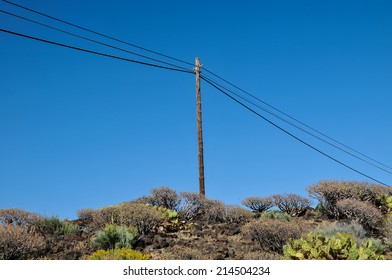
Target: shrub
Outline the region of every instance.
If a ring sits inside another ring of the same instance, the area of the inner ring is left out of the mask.
[[[281,220],[255,220],[245,225],[242,230],[244,234],[248,235],[259,244],[262,249],[268,252],[272,252],[283,253],[283,245],[290,239],[294,239],[299,238],[302,233],[305,229],[301,229],[299,225],[287,221]]]
[[[338,233],[331,237],[326,237],[320,234],[311,233],[306,236],[296,240],[289,241],[284,247],[284,256],[289,259],[306,259],[329,260],[366,260],[373,259],[373,260],[384,259],[376,244],[371,240],[365,240],[359,247],[354,236],[349,233]]]
[[[360,224],[367,230],[374,230],[379,229],[383,222],[383,217],[381,212],[376,208],[368,202],[364,202],[353,199],[345,199],[337,202],[336,207],[340,217],[350,219],[356,221]]]
[[[92,240],[92,244],[93,248],[107,250],[107,249],[132,248],[134,240],[138,235],[137,229],[135,227],[121,226],[113,224],[107,224],[103,230],[96,233]]]
[[[36,220],[41,217],[37,214],[29,212],[24,210],[13,208],[9,208],[5,209],[0,209],[0,224],[6,225],[21,226],[25,226],[30,227],[34,225],[36,221]]]
[[[188,221],[194,220],[199,218],[209,211],[213,205],[217,203],[217,202],[206,198],[206,197],[197,193],[183,192],[181,195],[181,202],[178,213],[179,213],[180,217]]]
[[[260,217],[263,219],[278,219],[290,221],[292,218],[292,216],[291,216],[285,212],[283,212],[275,210],[270,210],[263,213],[262,213]]]
[[[150,203],[155,206],[160,206],[174,211],[178,210],[179,205],[181,201],[181,200],[180,196],[176,193],[176,191],[167,187],[159,187],[161,188],[151,189]]]
[[[285,194],[283,195],[274,195],[272,196],[274,205],[275,205],[282,211],[294,217],[297,217],[303,215],[311,204],[309,199],[300,196],[296,194]]]
[[[168,209],[160,206],[155,206],[154,208],[159,211],[159,212],[163,214],[164,218],[170,225],[174,226],[178,225],[179,220],[179,216],[177,212],[173,210]]]
[[[379,206],[377,207],[385,214],[387,214],[392,213],[392,195],[384,194],[380,194],[378,197]]]
[[[35,233],[29,232],[27,228],[19,226],[14,226],[10,224],[0,226],[0,260],[22,260],[38,258],[40,256],[41,256],[46,248],[46,244],[45,240],[42,236]]]
[[[251,216],[250,212],[238,206],[232,205],[225,205],[224,203],[217,201],[212,201],[210,206],[204,215],[205,219],[208,223],[237,223],[246,222]]]
[[[162,213],[152,206],[148,205],[132,203],[124,203],[115,206],[111,206],[100,209],[93,213],[94,218],[93,218],[96,223],[103,227],[107,224],[113,224],[129,226],[135,226],[140,234],[145,235],[151,232],[163,221],[165,217]]]
[[[224,205],[223,209],[224,213],[223,219],[225,224],[226,223],[240,223],[248,221],[251,217],[252,216],[251,212],[240,207],[235,205]]]
[[[199,194],[195,193],[181,193],[182,201],[181,206],[179,212],[180,217],[188,221],[199,219],[205,221],[209,223],[236,223],[243,222],[247,221],[250,217],[250,213],[246,210],[238,206],[226,205],[221,201],[209,199]]]
[[[35,223],[35,225],[39,232],[40,232],[44,234],[65,235],[74,233],[78,230],[78,226],[70,222],[65,220],[63,221],[58,218],[59,217],[54,216],[50,218],[42,218],[38,219]]]
[[[151,259],[150,255],[134,250],[126,248],[121,248],[121,249],[99,250],[94,253],[89,257],[86,259],[91,260],[149,260]]]
[[[385,195],[391,195],[391,188],[390,188],[375,184],[370,184],[365,182],[343,181],[321,181],[318,183],[307,188],[310,195],[319,201],[322,205],[327,213],[330,217],[339,218],[339,212],[336,207],[336,203],[341,200],[350,198],[359,200],[364,202],[368,202],[378,208],[383,212],[387,211],[385,203]]]
[[[253,197],[249,197],[243,200],[242,203],[245,206],[249,208],[254,212],[257,213],[261,213],[269,209],[274,206],[272,198],[268,197],[259,197],[255,196]]]
[[[366,232],[361,224],[360,224],[355,221],[351,221],[350,223],[341,223],[333,224],[322,227],[317,228],[314,232],[316,234],[320,234],[328,238],[333,236],[337,234],[338,233],[349,233],[353,235],[355,237],[359,244],[361,244],[363,240],[364,240],[366,236]]]
[[[77,214],[79,219],[85,222],[92,222],[94,217],[94,214],[96,210],[88,208],[84,209],[78,210]]]

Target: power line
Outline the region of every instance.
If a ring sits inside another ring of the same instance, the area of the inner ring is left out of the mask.
[[[34,20],[26,18],[22,16],[11,13],[0,9],[0,12],[20,19],[39,25],[43,26],[47,28],[55,30],[72,36],[85,40],[98,44],[118,50],[131,54],[144,58],[157,62],[171,66],[179,68],[180,69],[187,70],[189,69],[173,64],[164,61],[140,54],[121,48],[108,44],[92,39],[70,32],[67,31],[59,28],[48,25]]]
[[[192,63],[173,57],[162,53],[133,44],[102,33],[81,26],[52,16],[46,14],[18,4],[5,0],[0,0],[2,1],[25,10],[32,12],[59,22],[72,26],[77,28],[103,37],[112,40],[143,50],[163,57],[180,62],[185,64],[194,66]]]
[[[275,127],[293,138],[312,149],[317,152],[332,160],[345,167],[367,178],[372,180],[385,186],[389,186],[388,185],[352,167],[333,157],[324,152],[305,141],[301,139],[293,134],[270,120],[254,110],[228,93],[207,79],[202,76],[201,77],[202,79],[216,89],[228,97],[248,110],[264,120]]]
[[[299,126],[266,109],[263,107],[248,99],[223,86],[215,81],[204,76],[202,76],[210,82],[213,83],[223,89],[240,98],[245,101],[262,110],[268,113],[282,121],[292,126],[313,137],[349,155],[368,164],[381,170],[387,173],[392,174],[392,172],[372,163],[372,162],[366,160],[350,152],[345,150],[338,146],[332,143],[327,141],[311,132],[310,132]]]
[[[194,74],[193,70],[184,70],[176,68],[173,68],[155,64],[135,60],[117,56],[112,55],[99,52],[81,48],[52,41],[23,34],[4,29],[0,28],[0,32],[2,32],[33,40],[42,42],[71,49],[80,51],[105,57],[107,57],[119,60],[135,63],[147,66],[159,68],[168,70]]]
[[[315,132],[324,137],[350,150],[351,151],[356,153],[390,170],[392,170],[392,167],[389,166],[375,159],[364,154],[357,150],[352,148],[345,144],[335,139],[316,129],[293,117],[263,100],[252,94],[244,90],[220,76],[205,68],[203,68],[204,70],[205,71],[216,77],[235,88],[240,91],[260,102],[287,117]],[[389,172],[384,169],[379,167],[381,169],[389,173]]]

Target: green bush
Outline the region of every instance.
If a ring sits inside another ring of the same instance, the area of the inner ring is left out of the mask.
[[[388,213],[392,213],[392,195],[384,194],[380,194],[378,197],[380,204],[379,208],[380,208],[382,212],[388,214]]]
[[[322,227],[318,227],[313,233],[320,234],[327,237],[331,237],[335,235],[340,232],[341,233],[351,233],[356,239],[358,243],[362,243],[362,241],[366,238],[366,234],[367,234],[362,225],[357,222],[353,221],[349,222],[351,223],[336,223],[327,225]]]
[[[279,211],[277,210],[268,210],[270,211],[263,212],[260,217],[263,219],[278,219],[290,221],[292,218],[288,213]]]
[[[134,227],[117,225],[113,224],[107,224],[103,230],[96,233],[92,240],[92,247],[97,249],[101,249],[105,250],[110,249],[115,249],[126,248],[131,249],[133,245],[134,240],[138,235],[137,229]]]
[[[91,260],[149,260],[151,259],[150,255],[134,250],[126,248],[122,248],[120,249],[98,250],[89,257],[86,259]]]
[[[305,260],[309,260],[313,259],[318,260],[378,260],[384,258],[380,250],[380,246],[375,241],[370,239],[366,240],[359,246],[354,236],[349,233],[338,233],[331,237],[327,237],[321,234],[317,234],[313,232],[299,239],[289,241],[286,245],[283,246],[283,253],[286,258],[290,259]]]
[[[174,226],[178,224],[179,220],[179,216],[177,212],[173,210],[165,208],[166,207],[158,206],[153,207],[158,210],[158,211],[162,213],[166,221],[170,223],[170,224]]]
[[[78,230],[78,226],[66,220],[62,220],[55,216],[54,216],[50,218],[41,218],[36,221],[35,225],[36,227],[41,233],[46,234],[62,235],[66,235],[74,233]]]

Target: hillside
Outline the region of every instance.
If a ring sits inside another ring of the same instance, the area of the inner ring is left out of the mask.
[[[250,210],[206,198],[194,193],[185,193],[177,194],[175,190],[165,187],[152,189],[150,195],[119,204],[98,209],[82,209],[78,211],[78,219],[73,221],[61,220],[56,217],[46,217],[19,209],[0,209],[0,259],[160,259],[385,259],[392,259],[392,189],[378,185],[357,182],[322,181],[308,188],[309,198],[293,194],[279,194],[268,197],[257,196],[245,198],[241,204]],[[312,208],[312,199],[317,206]]]

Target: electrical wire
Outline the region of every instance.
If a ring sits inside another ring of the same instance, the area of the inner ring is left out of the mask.
[[[34,13],[51,19],[60,22],[77,28],[94,34],[118,42],[143,50],[175,61],[194,66],[194,64],[162,53],[133,44],[102,33],[95,31],[91,29],[87,28],[81,26],[52,16],[46,14],[27,7],[12,2],[7,0],[0,0],[2,1],[9,4],[20,8]]]
[[[345,150],[338,146],[332,143],[331,143],[320,137],[285,119],[269,110],[268,110],[252,101],[244,97],[225,87],[213,80],[209,78],[207,78],[204,74],[204,78],[210,82],[213,83],[223,89],[240,98],[245,101],[262,110],[266,112],[284,122],[292,126],[313,137],[349,155],[370,165],[383,171],[387,173],[392,174],[392,172],[370,162],[350,152]]]
[[[169,70],[190,73],[194,73],[194,71],[183,67],[150,57],[127,50],[73,33],[33,20],[1,10],[0,12],[55,30],[92,42],[125,52],[157,62],[175,67],[175,68],[134,60],[112,55],[85,49],[51,41],[19,33],[3,29],[0,29],[3,32],[46,43],[111,58],[140,64]],[[356,158],[369,164],[390,174],[391,172],[357,156],[349,152],[294,124],[249,100],[204,76],[200,77],[214,87],[241,105],[292,137],[327,157],[348,168],[368,178],[385,185],[385,184],[353,168],[330,156],[282,128],[249,107],[223,90],[222,88],[240,98],[262,110],[291,125],[327,144],[332,146]],[[193,66],[193,64],[137,45],[133,44],[127,42],[63,20],[6,0],[0,0],[6,3],[51,19],[106,38],[149,52],[182,63]],[[342,143],[317,130],[280,110],[268,103],[253,95],[205,68],[202,69],[249,96],[273,109],[278,112],[324,137],[362,156],[387,168],[392,169],[392,168]]]
[[[389,166],[375,159],[364,154],[357,150],[352,148],[345,144],[335,139],[316,129],[293,117],[263,100],[252,94],[244,90],[232,83],[216,74],[209,70],[203,67],[203,70],[218,78],[233,87],[249,96],[262,103],[276,111],[296,122],[311,130],[328,139],[340,145],[345,148],[362,156],[392,171],[392,167]],[[385,169],[381,168],[379,168],[385,171],[387,171]]]
[[[194,73],[193,70],[184,70],[176,68],[173,68],[155,64],[135,60],[103,53],[86,49],[69,45],[52,41],[19,33],[4,29],[0,28],[0,32],[2,32],[10,34],[29,39],[46,43],[58,46],[75,50],[84,52],[101,56],[129,62],[135,63],[147,66],[158,68],[174,71],[188,73]]]
[[[237,103],[270,124],[296,140],[328,158],[345,167],[365,177],[385,186],[389,186],[383,182],[372,177],[354,168],[331,156],[298,137],[280,126],[276,124],[264,116],[254,110],[222,89],[218,86],[211,82],[207,79],[202,76],[201,75],[201,79],[202,79],[216,89]]]
[[[92,39],[71,32],[42,23],[31,19],[26,18],[22,16],[11,13],[0,9],[0,12],[20,19],[39,25],[43,26],[47,28],[61,32],[78,38],[92,42],[98,44],[118,50],[131,54],[144,58],[157,62],[171,66],[179,68],[180,69],[187,70],[189,69],[173,64],[157,59],[153,58],[140,54],[121,48],[108,44]]]

